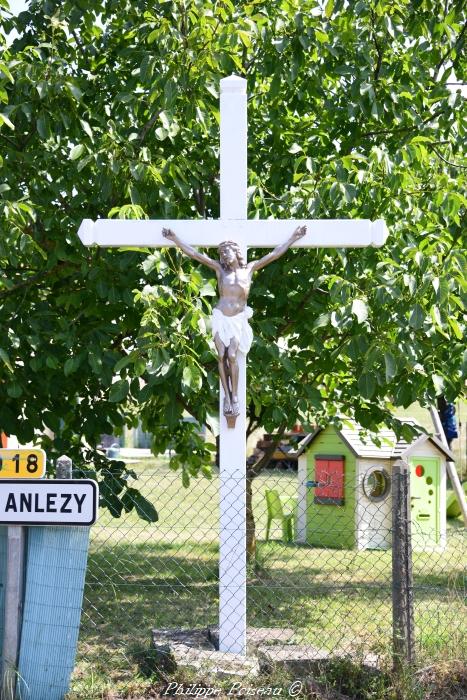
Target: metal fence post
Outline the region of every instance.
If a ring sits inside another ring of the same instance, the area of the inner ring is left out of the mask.
[[[393,617],[393,661],[395,670],[401,670],[404,665],[414,662],[414,631],[413,598],[412,550],[411,541],[409,479],[409,465],[401,459],[394,463],[393,476],[392,546],[392,595]]]

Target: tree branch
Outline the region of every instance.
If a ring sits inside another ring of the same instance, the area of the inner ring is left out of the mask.
[[[270,445],[266,449],[260,459],[252,465],[247,465],[247,473],[249,478],[254,478],[268,465],[277,446],[282,439],[287,425],[287,424],[284,420],[280,425]]]
[[[196,207],[200,215],[205,218],[206,207],[205,206],[205,194],[203,186],[203,183],[200,183],[199,187],[194,189],[194,195]]]
[[[56,265],[48,270],[41,271],[21,282],[8,289],[0,290],[0,295],[5,297],[16,292],[19,289],[29,286],[33,284],[39,279],[44,279],[49,276],[53,273],[57,271],[57,269],[70,266],[70,264],[62,262]],[[75,265],[76,268],[80,266]]]
[[[451,52],[457,48],[457,46],[462,39],[464,34],[467,30],[467,23],[465,23],[456,40],[453,45],[449,47],[440,60],[436,68],[436,80],[440,70],[444,62]]]
[[[441,155],[438,151],[438,150],[433,147],[432,149],[435,154],[444,162],[450,166],[457,168],[463,169],[467,170],[467,166],[462,165],[454,163],[448,160]]]
[[[386,134],[393,134],[398,133],[409,132],[413,130],[418,130],[418,126],[414,124],[414,125],[406,127],[401,127],[393,129],[385,129],[362,133],[359,137],[365,137]],[[426,124],[435,119],[439,116],[444,112],[444,108],[437,111],[422,121],[422,124]]]
[[[143,142],[149,130],[152,128],[159,118],[160,112],[158,112],[152,116],[146,124],[142,127],[140,131],[139,142]]]
[[[375,81],[379,80],[378,79],[382,64],[383,56],[383,52],[377,40],[376,35],[376,29],[375,25],[376,19],[376,15],[373,9],[371,13],[372,21],[372,30],[373,28],[372,36],[376,51],[377,55],[377,62],[375,67],[373,76]]]

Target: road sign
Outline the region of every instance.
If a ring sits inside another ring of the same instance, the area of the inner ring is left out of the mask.
[[[85,479],[73,480],[47,480],[5,479],[0,482],[0,524],[7,525],[48,525],[89,526],[93,524],[97,517],[98,495],[98,486],[95,481]]]
[[[46,459],[45,452],[41,449],[18,448],[20,449],[0,449],[0,479],[6,479],[31,478],[38,479],[43,477],[45,473]]]

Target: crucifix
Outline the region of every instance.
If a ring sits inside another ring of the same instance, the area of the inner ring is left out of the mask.
[[[245,79],[233,75],[220,81],[220,220],[204,220],[83,220],[78,233],[83,244],[110,247],[164,247],[176,244],[187,254],[213,268],[217,273],[220,299],[213,313],[213,333],[219,358],[220,388],[220,485],[219,626],[219,649],[245,656],[246,650],[246,353],[251,342],[251,330],[247,320],[250,314],[246,302],[253,272],[283,254],[290,245],[309,248],[379,247],[384,244],[388,235],[384,220],[247,220],[247,96]],[[274,248],[272,252],[254,263],[246,263],[248,246]],[[196,247],[219,248],[220,262],[197,251]],[[238,322],[238,332],[232,330]]]

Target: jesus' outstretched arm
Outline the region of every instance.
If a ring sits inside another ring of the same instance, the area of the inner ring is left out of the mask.
[[[258,271],[283,255],[290,247],[293,243],[303,237],[307,232],[306,226],[298,226],[288,240],[278,246],[268,254],[256,261],[249,263],[248,267],[251,273]]]
[[[204,253],[201,253],[179,238],[171,229],[163,228],[162,231],[162,235],[169,240],[173,241],[187,256],[209,267],[217,272],[222,268],[218,261],[212,259]]]

